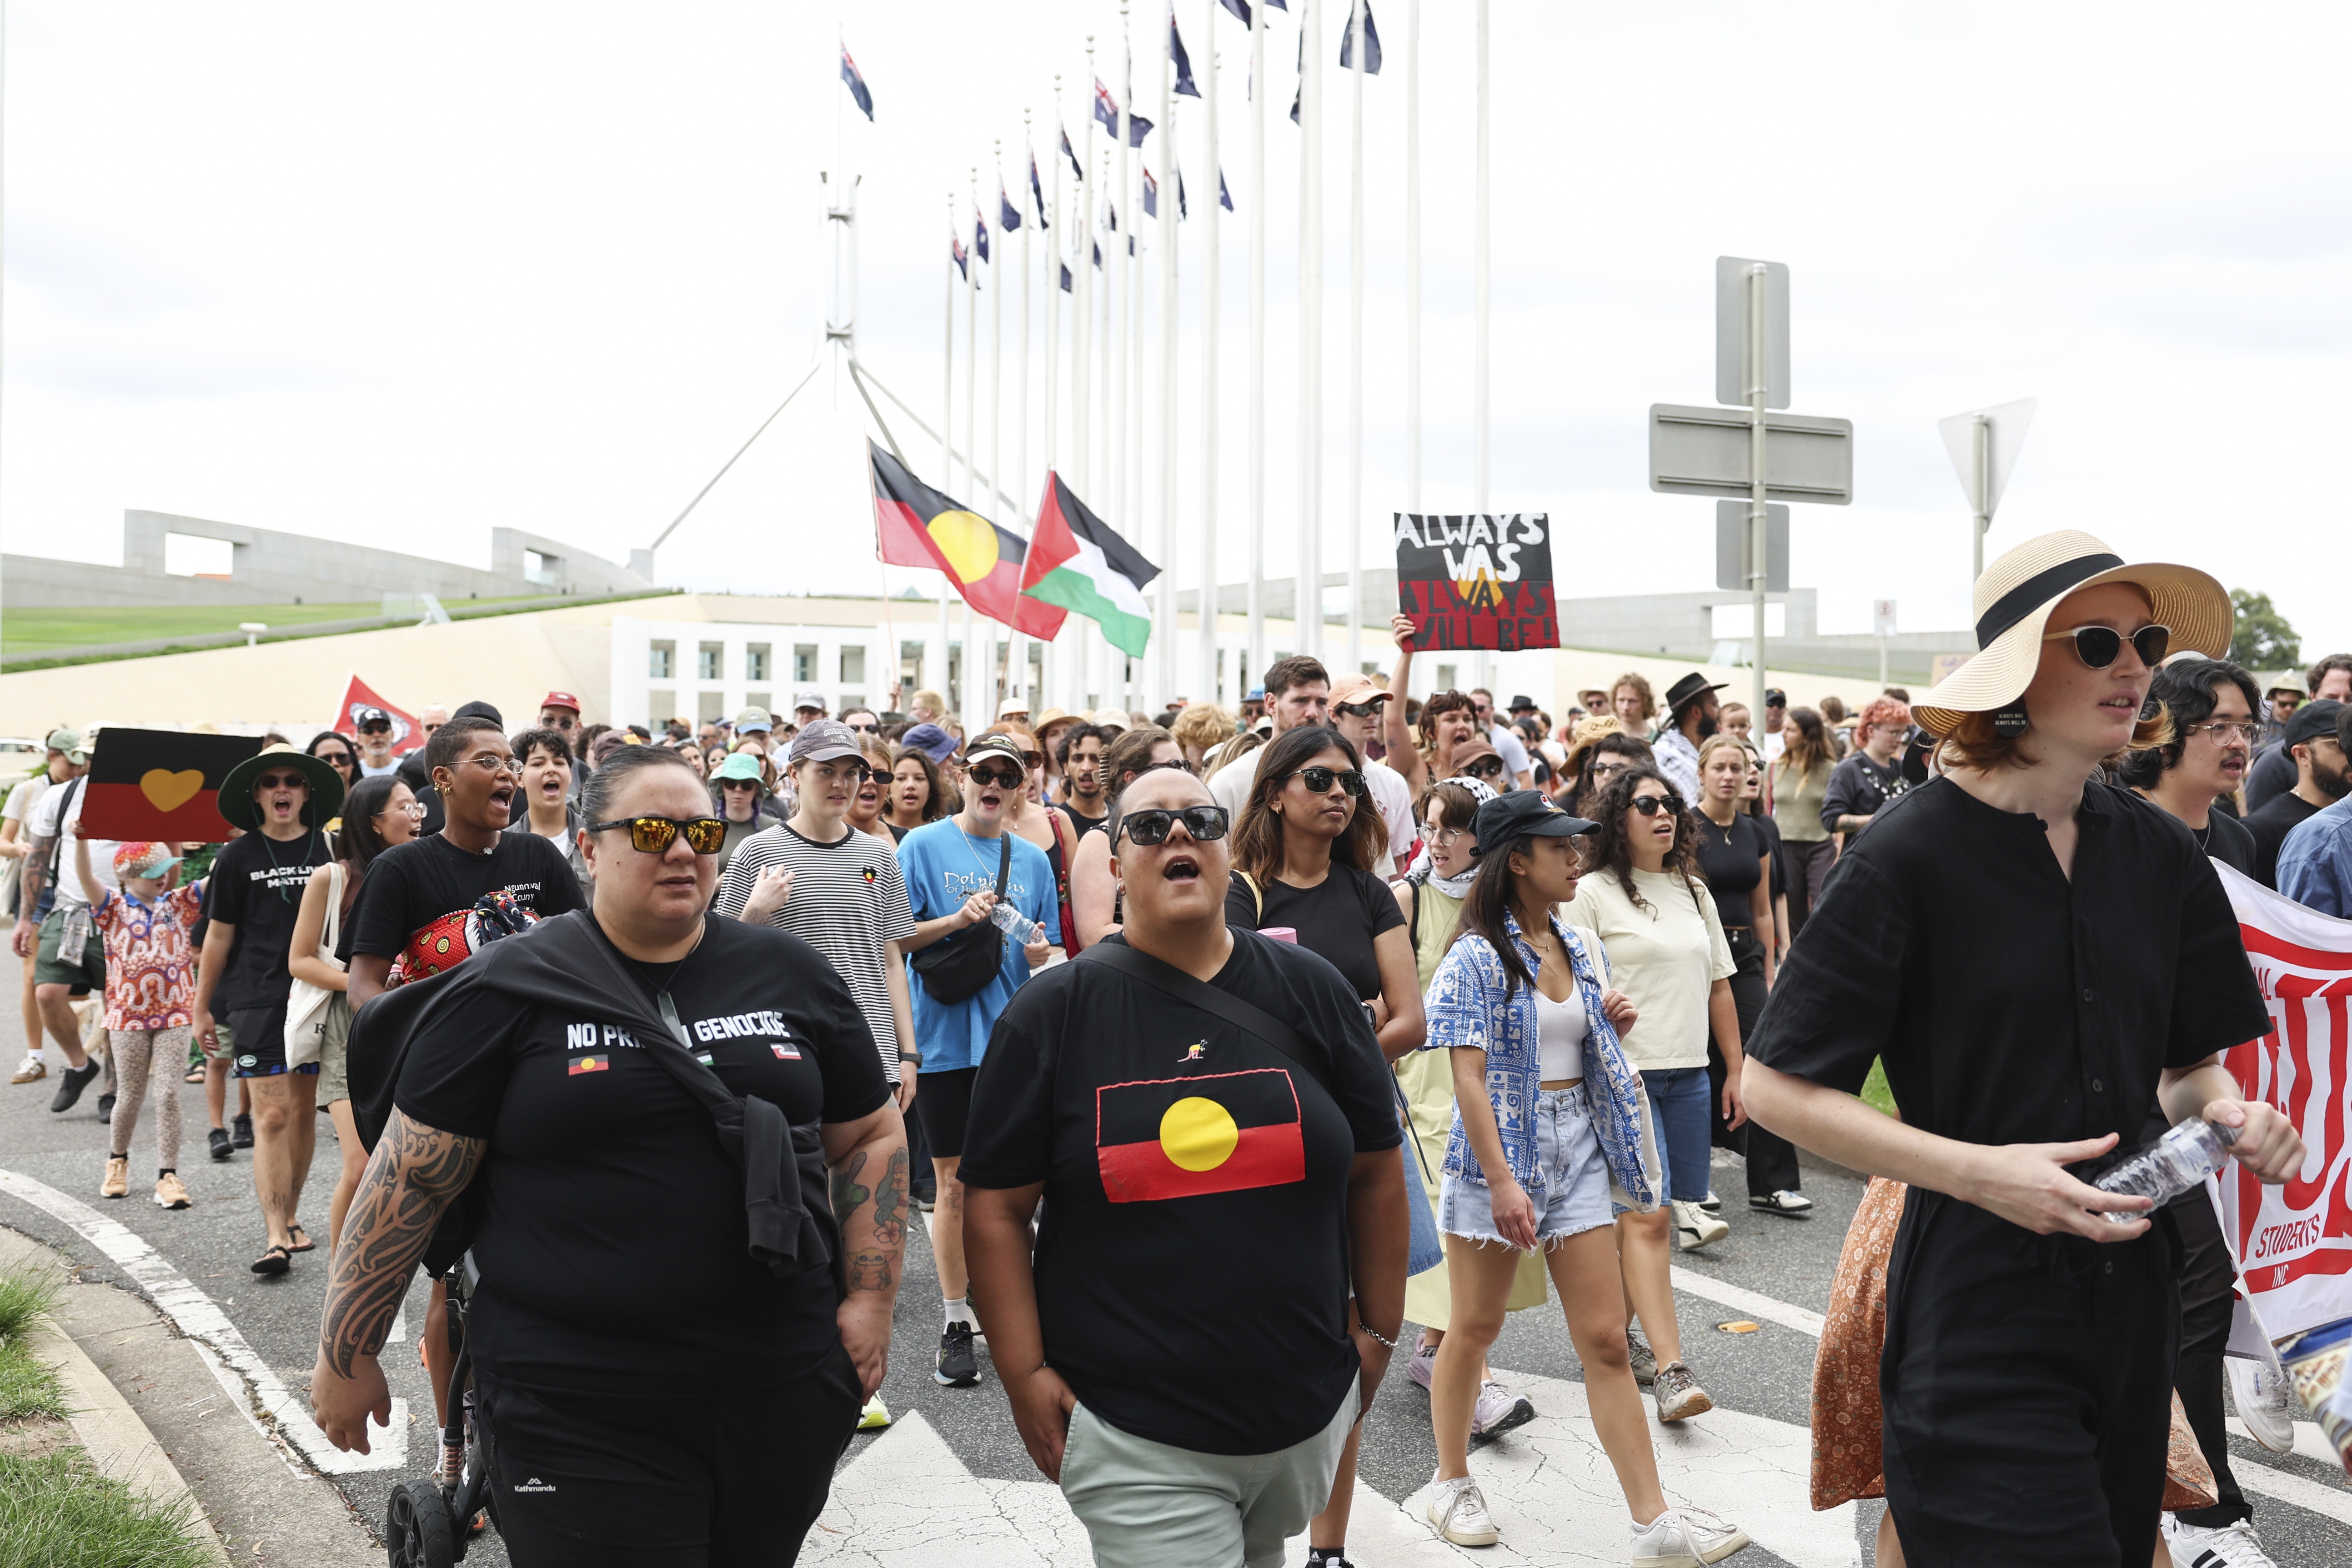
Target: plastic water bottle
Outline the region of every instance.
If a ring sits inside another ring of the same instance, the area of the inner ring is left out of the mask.
[[[2100,1190],[2113,1194],[2150,1197],[2158,1206],[2218,1172],[2228,1161],[2239,1130],[2213,1123],[2200,1117],[2181,1122],[2166,1132],[2160,1140],[2109,1170],[2095,1183]],[[2125,1225],[2144,1216],[2139,1213],[2102,1211],[2105,1220]]]
[[[1026,946],[1042,939],[1043,928],[1039,923],[1031,921],[1005,903],[1000,902],[992,907],[989,917],[992,922],[1007,934],[1016,945]]]

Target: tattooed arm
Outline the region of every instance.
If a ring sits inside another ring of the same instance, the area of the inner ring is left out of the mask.
[[[373,1413],[381,1426],[390,1421],[390,1396],[377,1359],[416,1265],[442,1214],[472,1180],[488,1142],[414,1123],[395,1110],[365,1169],[334,1253],[311,1395],[316,1422],[337,1448],[368,1453],[367,1416]]]
[[[906,1231],[908,1192],[908,1162],[903,1124],[895,1100],[887,1100],[876,1111],[853,1122],[823,1124],[822,1139],[831,1174],[832,1205],[841,1228],[848,1290],[837,1312],[837,1326],[868,1397],[879,1387],[885,1373]]]

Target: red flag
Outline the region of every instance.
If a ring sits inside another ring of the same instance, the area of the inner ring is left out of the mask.
[[[1045,641],[1055,638],[1067,615],[1063,608],[1021,594],[1027,542],[921,482],[893,458],[869,440],[870,470],[875,500],[878,557],[887,563],[931,568],[946,574],[974,610]]]
[[[357,747],[357,714],[369,707],[382,710],[393,721],[393,753],[397,755],[420,748],[425,739],[419,720],[383,699],[355,675],[352,677],[332,730],[352,741]]]
[[[93,838],[179,842],[226,842],[232,829],[216,810],[217,792],[229,770],[257,752],[262,742],[256,737],[108,727],[101,731],[91,759],[82,829]]]

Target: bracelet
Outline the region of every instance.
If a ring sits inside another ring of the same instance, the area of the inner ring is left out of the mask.
[[[921,1058],[919,1055],[901,1051],[898,1058],[901,1063],[919,1066]]]
[[[1397,1340],[1381,1334],[1360,1319],[1359,1325],[1363,1328],[1364,1331],[1378,1342],[1391,1351],[1399,1348]]]

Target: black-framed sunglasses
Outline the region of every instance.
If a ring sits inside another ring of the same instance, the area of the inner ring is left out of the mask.
[[[1492,757],[1471,763],[1460,770],[1465,775],[1489,781],[1501,777],[1504,771],[1504,764],[1500,757]]]
[[[968,769],[968,775],[975,782],[984,786],[992,785],[1005,789],[1018,789],[1025,784],[1025,774],[1016,771],[996,769],[984,764]]]
[[[632,847],[642,853],[665,854],[681,833],[697,855],[716,855],[723,848],[728,824],[716,816],[683,820],[646,816],[586,824],[586,832],[594,833],[626,827]]]
[[[1318,764],[1297,770],[1285,778],[1284,782],[1292,777],[1303,779],[1309,792],[1318,795],[1328,793],[1336,783],[1349,796],[1360,798],[1365,795],[1367,786],[1363,773],[1356,770],[1342,771]]]
[[[308,778],[300,773],[270,773],[256,778],[254,787],[258,790],[273,790],[307,787]]]
[[[856,722],[845,721],[847,727],[854,732],[863,734],[877,733],[879,726],[876,721]]]
[[[393,727],[388,721],[377,721],[362,724],[359,728],[359,732],[364,735],[391,734]]]
[[[1338,703],[1332,708],[1335,714],[1359,718],[1373,718],[1380,713],[1381,703],[1379,699],[1358,703]]]
[[[1120,823],[1120,833],[1139,847],[1152,847],[1166,842],[1174,824],[1181,820],[1189,837],[1199,841],[1214,841],[1227,837],[1231,819],[1225,808],[1213,805],[1196,805],[1175,810],[1145,807],[1124,815]]]
[[[1662,809],[1672,815],[1679,816],[1685,810],[1685,802],[1677,795],[1669,794],[1662,795],[1643,795],[1635,797],[1629,803],[1633,808],[1645,817],[1654,816]]]
[[[2110,626],[2090,625],[2064,632],[2046,633],[2042,641],[2073,639],[2078,658],[2085,667],[2099,670],[2112,666],[2118,658],[2126,637]],[[2128,639],[2142,663],[2152,670],[2161,664],[2168,650],[2170,627],[2152,624],[2130,634]]]
[[[1180,770],[1189,773],[1198,773],[1195,765],[1186,759],[1179,758],[1148,764],[1135,772],[1135,777],[1139,779],[1150,772],[1167,770]]]

